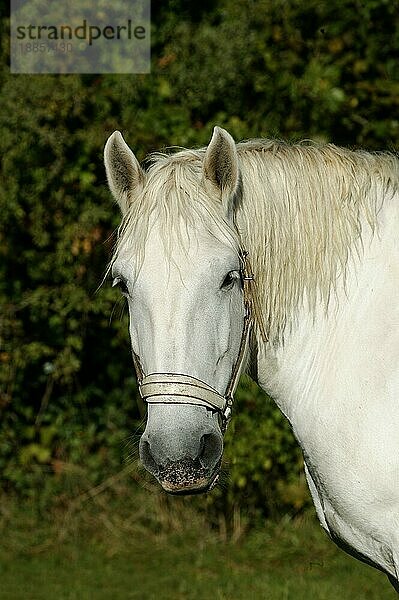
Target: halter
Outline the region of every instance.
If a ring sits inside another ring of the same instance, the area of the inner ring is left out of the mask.
[[[243,287],[243,295],[245,314],[238,355],[233,367],[231,375],[223,396],[209,384],[189,375],[170,373],[154,373],[145,375],[138,355],[132,350],[133,360],[137,376],[140,396],[147,404],[185,404],[203,406],[216,412],[220,415],[222,433],[224,433],[231,417],[234,393],[238,383],[248,346],[251,331],[255,318],[258,324],[263,341],[268,341],[263,325],[257,301],[257,296],[254,289],[254,276],[251,269],[246,251],[240,251],[240,270]]]

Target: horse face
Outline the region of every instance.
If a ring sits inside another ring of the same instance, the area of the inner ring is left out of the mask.
[[[234,203],[240,191],[239,167],[235,142],[225,130],[215,127],[212,138],[205,152],[193,155],[191,165],[173,165],[169,171],[160,163],[146,173],[141,168],[135,156],[117,131],[110,137],[105,148],[105,163],[110,189],[126,217],[112,269],[115,283],[120,286],[128,301],[130,317],[130,333],[133,352],[138,356],[144,374],[179,374],[205,383],[224,396],[239,354],[244,322],[244,308],[237,237],[233,223]],[[166,491],[173,493],[192,493],[208,490],[217,479],[223,448],[222,435],[216,411],[192,401],[189,385],[184,385],[183,402],[176,403],[177,394],[166,395],[170,388],[157,388],[157,404],[149,403],[147,425],[140,443],[140,454],[143,464],[160,482]],[[138,261],[126,230],[134,237],[136,249],[141,251],[142,260]],[[201,218],[188,218],[187,214],[201,212]],[[172,223],[171,215],[181,220]]]
[[[167,373],[189,375],[206,383],[223,395],[228,384],[240,347],[244,316],[239,256],[232,248],[218,241],[205,232],[185,230],[185,239],[172,245],[173,249],[170,254],[162,241],[162,233],[155,222],[145,245],[144,259],[137,273],[132,265],[128,249],[115,260],[112,271],[115,283],[119,284],[128,301],[132,349],[139,358],[144,374]],[[166,403],[149,404],[146,428],[140,442],[140,457],[144,465],[158,480],[166,491],[173,493],[194,493],[208,490],[217,479],[223,448],[223,440],[217,412],[203,406],[170,402],[171,398],[163,397],[156,399]]]

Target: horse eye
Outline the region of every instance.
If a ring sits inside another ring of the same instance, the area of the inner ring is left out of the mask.
[[[226,276],[220,288],[225,290],[230,289],[239,278],[239,273],[236,271],[230,271]]]
[[[113,280],[112,287],[117,287],[123,295],[128,295],[129,291],[125,280],[120,277],[117,277]]]

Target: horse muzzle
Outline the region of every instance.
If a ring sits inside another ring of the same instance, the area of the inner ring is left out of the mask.
[[[174,494],[191,494],[205,492],[212,488],[216,483],[220,467],[223,450],[223,438],[216,415],[206,408],[194,405],[182,404],[157,404],[148,406],[148,415],[146,428],[141,438],[139,447],[141,463],[158,481],[166,492]]]
[[[188,459],[174,463],[169,463],[159,471],[157,478],[163,489],[170,494],[184,495],[204,493],[210,491],[216,484],[219,478],[220,461],[210,476],[209,471],[200,465],[196,465],[194,461]]]

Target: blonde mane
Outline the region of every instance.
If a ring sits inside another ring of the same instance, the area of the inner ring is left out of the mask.
[[[194,228],[200,222],[211,234],[228,241],[237,249],[241,244],[249,253],[256,278],[263,319],[271,342],[280,340],[286,326],[306,297],[312,308],[320,301],[326,306],[339,278],[344,278],[349,258],[361,249],[362,226],[367,223],[373,231],[382,202],[393,196],[399,188],[399,160],[394,154],[346,150],[330,144],[322,145],[303,143],[292,145],[270,140],[253,140],[237,144],[242,184],[236,198],[235,227],[225,218],[220,202],[209,197],[201,184],[204,150],[183,150],[174,154],[156,154],[151,156],[146,185],[140,197],[135,199],[121,224],[115,256],[127,245],[138,261],[142,260],[143,249],[152,217],[161,220],[165,244],[168,249],[181,238],[181,229],[184,224]]]
[[[178,242],[184,251],[184,241],[188,237],[183,235],[185,229],[195,230],[199,227],[204,228],[212,235],[229,244],[238,251],[239,247],[239,237],[233,225],[226,219],[220,203],[208,197],[201,184],[203,150],[184,150],[175,154],[154,153],[147,158],[148,168],[145,187],[133,200],[128,211],[124,216],[118,231],[118,238],[112,262],[126,247],[135,259],[137,271],[141,264],[145,244],[152,225],[156,222],[161,225],[160,231],[167,255],[172,259],[172,249]]]

